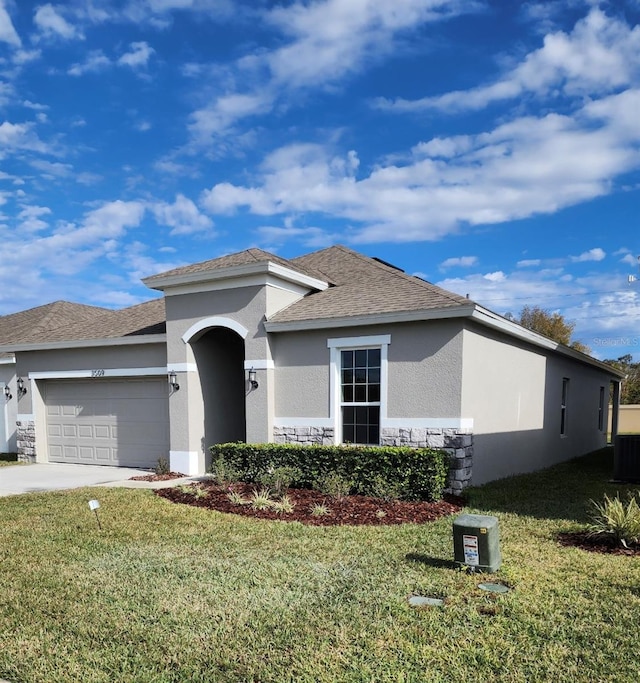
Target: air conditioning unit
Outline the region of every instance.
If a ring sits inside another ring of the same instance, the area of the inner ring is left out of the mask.
[[[640,482],[640,434],[632,434],[630,435],[617,435],[614,439],[614,468],[613,479],[616,481],[634,483]]]

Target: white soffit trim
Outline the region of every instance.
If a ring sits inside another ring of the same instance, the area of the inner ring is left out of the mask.
[[[246,282],[254,275],[273,275],[279,279],[303,286],[308,289],[323,290],[328,288],[328,283],[319,279],[305,275],[293,269],[268,261],[261,261],[243,265],[182,274],[164,277],[153,276],[142,280],[145,285],[151,288],[161,290],[199,284],[202,285],[190,291],[203,291],[202,284],[207,283],[234,280],[234,287],[250,286]]]
[[[456,307],[437,309],[410,311],[403,311],[331,318],[321,318],[306,320],[277,322],[279,321],[265,321],[265,329],[269,332],[276,332],[299,331],[318,329],[351,327],[379,324],[392,324],[404,322],[416,322],[439,319],[469,317],[474,309],[474,306],[456,306]]]
[[[334,424],[332,418],[315,418],[293,417],[279,417],[274,419],[273,427],[282,428],[292,427],[290,428],[303,427],[332,428]]]
[[[275,368],[275,364],[273,360],[263,359],[256,360],[244,360],[244,369],[247,370],[253,369],[258,370],[273,369]]]
[[[51,342],[21,344],[0,346],[1,351],[4,347],[11,351],[57,350],[62,349],[103,347],[136,345],[149,344],[166,344],[166,334],[157,334],[153,335],[135,335],[123,337],[81,340],[75,340]]]
[[[203,319],[195,323],[181,336],[184,343],[189,343],[195,335],[202,331],[216,327],[221,327],[231,329],[244,339],[248,336],[248,329],[236,321],[230,318],[215,316]]]
[[[217,291],[250,287],[259,287],[268,286],[290,292],[298,295],[303,296],[309,292],[310,288],[299,285],[286,281],[281,280],[271,275],[259,274],[240,278],[236,278],[229,280],[219,280],[181,285],[173,287],[165,291],[165,296],[170,296],[187,295],[196,293]]]
[[[154,376],[163,376],[167,374],[167,367],[148,367],[146,368],[96,369],[84,370],[52,371],[42,371],[30,372],[27,377],[31,380],[56,379],[93,379],[97,381],[107,378],[137,377]]]
[[[443,429],[473,429],[474,423],[473,418],[386,418],[381,420],[381,428],[420,428]]]
[[[196,363],[172,363],[167,365],[167,373],[172,372],[197,372],[198,368]]]
[[[503,332],[509,335],[529,342],[539,347],[554,351],[583,363],[587,364],[605,371],[612,375],[624,378],[624,373],[609,365],[541,335],[488,310],[478,305],[470,317],[481,324]]]

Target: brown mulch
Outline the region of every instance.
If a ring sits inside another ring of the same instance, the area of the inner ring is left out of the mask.
[[[255,510],[249,505],[233,504],[228,497],[229,490],[210,482],[205,482],[189,487],[194,489],[199,488],[206,491],[206,496],[198,497],[177,488],[156,489],[155,494],[176,503],[186,504],[227,513],[268,520],[295,521],[308,525],[323,526],[350,525],[383,525],[430,522],[459,512],[465,503],[462,499],[454,496],[445,496],[443,500],[436,502],[426,502],[386,501],[381,499],[358,495],[347,496],[340,499],[330,497],[317,491],[306,489],[289,489],[286,493],[295,506],[293,512],[280,514],[272,510]],[[256,489],[255,485],[238,483],[232,489],[248,500]],[[311,509],[316,505],[325,505],[330,513],[319,517],[311,514]]]
[[[586,551],[607,554],[630,556],[640,556],[640,545],[634,544],[626,548],[621,545],[616,543],[614,539],[605,535],[591,536],[586,532],[562,532],[558,534],[558,540],[561,545],[567,547],[576,547]]]
[[[130,480],[137,481],[146,481],[150,482],[161,481],[165,481],[173,479],[182,478],[186,476],[185,474],[174,472],[168,472],[170,473],[158,474],[154,473],[146,475],[140,475],[131,477]]]

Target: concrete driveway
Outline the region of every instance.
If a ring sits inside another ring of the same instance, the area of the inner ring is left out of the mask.
[[[133,476],[144,474],[149,474],[149,470],[116,467],[51,463],[36,464],[0,467],[0,496],[5,496],[25,493],[68,489],[109,484],[117,485]]]

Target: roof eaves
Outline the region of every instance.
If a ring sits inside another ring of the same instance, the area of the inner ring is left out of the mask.
[[[165,332],[161,334],[146,334],[112,337],[88,339],[62,340],[58,341],[27,343],[23,343],[0,345],[0,353],[5,352],[9,353],[48,350],[60,350],[78,348],[85,348],[134,345],[166,343],[167,337]]]

